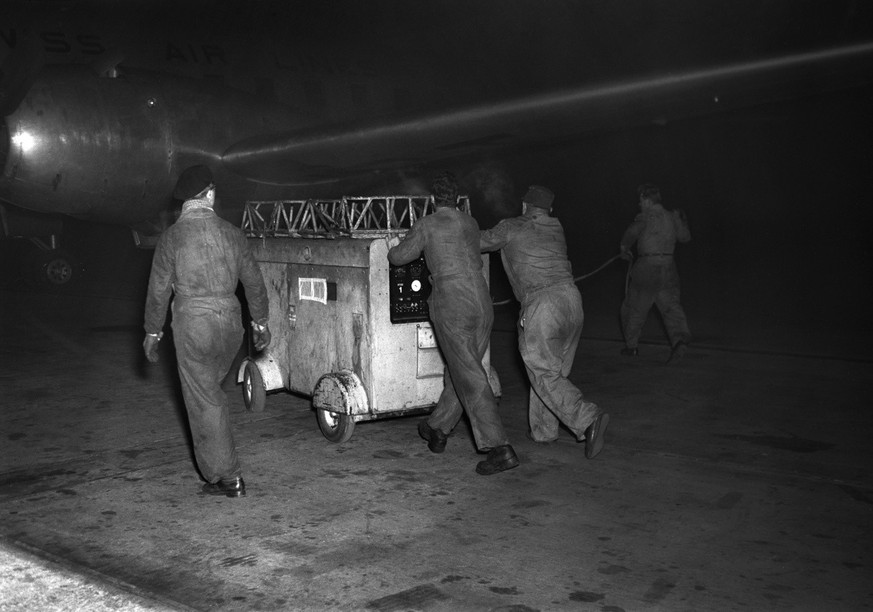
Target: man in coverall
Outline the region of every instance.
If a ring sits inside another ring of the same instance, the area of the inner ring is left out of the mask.
[[[388,250],[388,260],[395,265],[402,265],[418,258],[423,251],[431,276],[432,292],[428,300],[430,316],[438,343],[447,364],[444,375],[444,387],[436,407],[429,417],[419,423],[419,433],[428,443],[428,448],[435,453],[443,452],[449,435],[457,424],[465,409],[470,420],[478,451],[487,453],[487,458],[476,465],[477,474],[488,475],[516,467],[519,461],[508,439],[497,410],[497,405],[482,362],[488,346],[493,322],[493,309],[490,295],[482,270],[482,259],[479,248],[479,229],[475,219],[457,208],[458,190],[455,178],[451,173],[443,173],[434,180],[432,189],[436,211],[416,221],[403,240]]]
[[[211,170],[206,165],[188,167],[179,177],[173,196],[184,201],[180,218],[160,236],[153,259],[145,308],[145,339],[143,345],[147,360],[153,363],[158,361],[157,345],[162,336],[168,303],[172,293],[172,326],[180,379],[194,446],[195,457],[201,474],[207,482],[201,490],[206,494],[239,497],[246,493],[229,420],[228,398],[220,385],[241,346],[244,333],[241,323],[241,307],[235,293],[239,280],[243,284],[253,321],[255,348],[262,351],[269,343],[267,294],[261,273],[249,250],[245,236],[240,229],[218,217],[214,211],[215,191]]]
[[[545,187],[531,186],[523,199],[521,216],[503,220],[491,229],[480,233],[480,244],[482,251],[500,250],[503,264],[514,293],[521,306],[518,324],[519,349],[530,381],[529,410],[530,437],[534,442],[547,443],[557,440],[559,433],[559,422],[564,423],[579,441],[586,440],[586,457],[593,458],[602,448],[610,416],[595,404],[584,400],[582,392],[568,379],[581,335],[584,316],[581,295],[573,280],[563,229],[559,219],[550,216],[554,194]]]
[[[686,243],[692,239],[685,213],[679,210],[669,211],[662,206],[659,187],[647,182],[638,188],[640,212],[622,236],[620,247],[622,256],[628,260],[632,259],[631,247],[636,243],[637,259],[631,270],[631,278],[621,310],[621,316],[626,347],[620,352],[627,356],[637,356],[639,338],[644,324],[653,303],[658,307],[665,325],[672,349],[669,361],[681,358],[685,353],[691,336],[684,311],[680,303],[680,284],[678,272],[673,256],[676,242]]]

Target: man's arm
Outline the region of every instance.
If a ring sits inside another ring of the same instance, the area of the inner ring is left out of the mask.
[[[480,250],[483,252],[489,252],[496,251],[504,247],[509,241],[510,224],[505,219],[490,229],[480,231]]]
[[[243,238],[239,276],[244,288],[249,311],[254,322],[260,325],[266,325],[269,317],[269,304],[265,285],[262,273],[250,250],[247,241]]]
[[[685,214],[684,210],[679,209],[673,211],[674,222],[676,227],[676,232],[677,240],[681,243],[689,242],[691,238],[690,230],[686,214]]]
[[[252,335],[255,350],[262,351],[268,347],[271,341],[271,333],[268,327],[269,305],[266,288],[261,270],[252,254],[245,236],[240,231],[240,266],[239,277],[244,289],[249,311],[252,318]]]
[[[175,274],[175,268],[172,250],[168,243],[167,232],[163,233],[157,244],[153,258],[146,301],[144,321],[145,335],[143,343],[143,348],[146,359],[151,363],[155,363],[159,360],[158,345],[163,335],[162,329],[164,325]]]
[[[171,246],[168,243],[167,232],[164,232],[158,241],[153,258],[150,274],[144,316],[144,326],[147,334],[156,334],[160,333],[164,325],[169,302],[172,292],[172,286],[175,274],[175,269]]]
[[[418,220],[401,241],[390,249],[387,256],[390,263],[394,265],[402,265],[411,262],[419,257],[424,247],[424,239],[421,223],[427,219],[425,218]]]
[[[643,214],[638,214],[634,221],[625,231],[620,243],[620,250],[622,254],[628,253],[635,242],[636,242],[645,226],[645,218]]]

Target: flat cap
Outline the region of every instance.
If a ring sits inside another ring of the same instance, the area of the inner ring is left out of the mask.
[[[183,201],[190,199],[199,194],[208,187],[213,184],[213,174],[209,167],[204,165],[195,165],[187,168],[182,172],[177,181],[173,194],[175,198]]]
[[[554,200],[554,193],[550,190],[548,188],[536,185],[529,186],[529,188],[522,201],[528,205],[548,210],[550,209]]]

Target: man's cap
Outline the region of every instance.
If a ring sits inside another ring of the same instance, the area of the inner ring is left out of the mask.
[[[184,201],[192,198],[204,191],[205,189],[213,184],[213,175],[209,167],[204,165],[196,165],[186,168],[180,175],[173,193],[175,198]]]
[[[453,173],[446,171],[436,176],[433,181],[431,190],[434,198],[435,205],[457,205],[459,192],[457,181]]]
[[[537,185],[531,185],[523,198],[523,202],[529,205],[547,210],[551,209],[554,199],[554,194],[552,191],[545,187]]]

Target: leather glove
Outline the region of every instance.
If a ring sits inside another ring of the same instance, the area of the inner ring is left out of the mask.
[[[162,335],[157,335],[146,334],[143,344],[144,353],[147,360],[151,363],[157,363],[159,359],[157,349]]]
[[[267,326],[263,326],[263,329],[253,328],[253,333],[254,347],[258,352],[262,351],[268,347],[271,341],[271,334]]]

